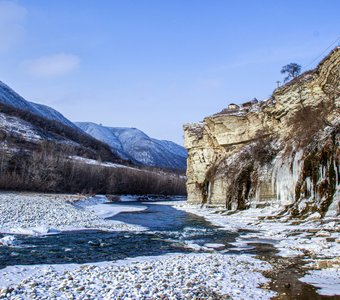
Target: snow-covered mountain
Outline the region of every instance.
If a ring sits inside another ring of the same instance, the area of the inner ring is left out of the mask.
[[[115,127],[107,127],[89,122],[76,122],[75,124],[84,131],[99,140],[109,145],[113,151],[123,159],[130,159],[143,165],[176,169],[180,169],[182,170],[186,168],[187,151],[182,146],[170,141],[159,140],[151,138],[140,130],[135,128]]]
[[[78,130],[77,126],[69,120],[65,118],[62,114],[50,107],[40,104],[30,102],[26,100],[7,85],[0,81],[0,103],[13,108],[18,109],[49,120],[52,121],[56,121],[62,123],[62,124],[72,128]]]
[[[39,144],[47,141],[55,145],[55,148],[60,148],[64,145],[70,146],[74,150],[69,150],[75,155],[84,155],[87,157],[99,158],[111,161],[121,160],[117,155],[113,154],[111,148],[106,144],[97,140],[83,131],[60,113],[52,108],[47,106],[27,101],[7,85],[0,81],[0,134],[3,138],[0,142],[0,146],[4,147],[13,151],[21,150],[25,151],[29,149],[29,151],[39,148]]]
[[[79,149],[82,148],[86,152],[91,151],[95,157],[95,152],[101,151],[107,159],[114,159],[118,158],[131,161],[142,165],[184,170],[186,167],[186,161],[187,153],[184,148],[172,142],[159,140],[151,138],[141,131],[134,128],[112,128],[106,127],[92,123],[73,123],[51,107],[27,101],[7,85],[0,81],[0,130],[16,138],[18,142],[22,139],[26,141],[36,143],[46,140],[71,144],[75,146]]]
[[[151,139],[138,130],[123,128],[117,129],[113,139],[109,139],[111,133],[109,129],[102,128],[101,137],[107,137],[106,143],[92,136],[70,121],[57,111],[47,106],[30,102],[26,100],[1,81],[0,84],[0,190],[17,190],[62,193],[139,194],[185,194],[185,179],[177,169],[185,169],[185,158],[182,157],[184,149],[169,142],[164,142]],[[167,168],[162,170],[147,167],[137,161],[146,161],[150,165],[163,166]],[[135,153],[131,157],[129,152]]]

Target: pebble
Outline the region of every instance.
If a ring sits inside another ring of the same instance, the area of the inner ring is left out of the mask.
[[[51,268],[49,272],[23,280],[20,284],[12,286],[14,293],[5,299],[15,300],[28,299],[125,299],[143,300],[212,299],[216,300],[229,298],[236,299],[244,298],[251,299],[258,298],[259,293],[262,299],[269,299],[276,293],[257,287],[270,281],[257,271],[268,270],[269,264],[248,256],[236,255],[225,256],[221,254],[215,253],[213,254],[176,254],[148,260],[138,260],[133,263],[117,264],[109,262],[103,266],[89,265],[82,265],[73,270],[63,271],[58,271]],[[150,270],[149,274],[145,275],[144,270]],[[1,296],[4,290],[0,290]],[[247,281],[247,285],[242,284]]]
[[[23,229],[29,234],[46,233],[52,230],[57,231],[69,228],[92,228],[115,231],[141,231],[140,227],[113,221],[103,219],[84,207],[77,206],[69,203],[66,195],[31,194],[23,194],[1,193],[0,198],[0,227],[4,232],[15,233],[20,229],[19,233]],[[1,245],[13,241],[0,240]],[[93,246],[100,246],[100,243],[94,242]]]

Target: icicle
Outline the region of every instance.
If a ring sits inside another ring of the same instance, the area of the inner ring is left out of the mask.
[[[334,169],[336,180],[336,184],[338,187],[339,183],[339,174],[340,170],[339,167],[338,168],[334,159],[333,164]]]
[[[211,183],[209,180],[207,188],[207,197],[208,203],[210,203],[211,197]]]
[[[329,207],[327,212],[326,215],[328,217],[337,217],[340,213],[339,209],[340,205],[340,194],[339,175],[339,166],[337,166],[335,161],[333,161],[333,166],[335,174],[336,184],[336,191],[333,197],[333,200]]]
[[[310,199],[312,199],[314,196],[314,187],[310,177],[306,177],[306,188],[307,194],[308,194]]]
[[[320,180],[324,179],[326,175],[326,167],[324,165],[320,165],[319,168],[319,176]]]
[[[295,187],[297,182],[299,178],[299,174],[301,170],[301,159],[303,155],[303,151],[298,151],[295,156],[292,163],[288,160],[283,162],[282,159],[278,159],[275,164],[273,172],[272,181],[272,185],[275,189],[276,194],[278,203],[283,206],[292,204],[295,199]]]
[[[260,186],[258,186],[255,193],[255,207],[257,203],[261,203],[260,202],[261,189]]]

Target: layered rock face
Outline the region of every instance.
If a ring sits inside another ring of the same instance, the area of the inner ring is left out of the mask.
[[[306,216],[313,214],[322,217],[329,213],[335,215],[340,213],[339,170],[340,152],[339,148],[340,136],[339,132],[340,122],[339,114],[340,108],[340,48],[337,47],[321,62],[315,70],[306,72],[283,86],[275,90],[271,98],[265,101],[254,100],[244,104],[240,107],[233,105],[219,113],[204,119],[202,123],[188,124],[184,125],[185,137],[185,145],[189,154],[187,164],[187,180],[188,202],[224,207],[232,210],[269,205],[279,206],[293,215]]]

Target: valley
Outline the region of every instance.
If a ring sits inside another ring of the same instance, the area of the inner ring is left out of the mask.
[[[60,113],[49,107],[27,101],[4,83],[0,82],[0,188],[5,190],[50,192],[67,193],[94,193],[167,194],[185,194],[185,182],[184,175],[186,164],[186,151],[183,147],[171,142],[152,139],[137,129],[117,129],[117,132],[125,131],[120,136],[120,142],[111,132],[111,144],[101,136],[88,133],[66,118]],[[135,142],[131,143],[132,136],[136,138]],[[114,148],[115,138],[118,144]],[[92,124],[96,128],[101,126]]]
[[[184,197],[156,197],[121,196],[120,202],[110,202],[104,195],[87,198],[74,195],[28,194],[2,193],[0,199],[1,215],[0,252],[0,299],[67,299],[100,298],[123,299],[184,299],[196,297],[206,299],[272,299],[323,299],[337,291],[336,275],[338,264],[333,264],[327,276],[327,283],[314,278],[318,271],[309,271],[336,256],[339,250],[338,235],[333,229],[331,223],[298,225],[262,218],[273,214],[273,210],[242,212],[226,217],[225,212],[208,209],[203,209],[187,204]],[[9,216],[22,202],[26,202],[25,209],[20,211],[22,217],[13,222]],[[295,275],[288,277],[277,276],[287,269]],[[154,284],[160,280],[162,285]]]
[[[140,129],[117,124],[112,120],[108,126],[88,121],[73,122],[51,107],[29,101],[0,81],[0,299],[26,300],[37,299],[169,300],[276,299],[281,300],[340,299],[340,158],[339,77],[340,47],[336,46],[314,69],[299,74],[302,67],[294,63],[287,65],[297,68],[264,100],[253,99],[239,104],[229,103],[219,112],[206,117],[200,122],[184,124],[184,147],[171,141],[151,137]],[[207,92],[218,86],[218,82],[208,80],[198,85]],[[183,101],[176,114],[187,106],[194,111],[200,107]],[[136,84],[135,89],[147,89],[154,85],[145,82]],[[139,95],[134,101],[136,111],[144,105]],[[164,115],[145,120],[156,124],[157,117],[165,119]],[[169,110],[175,105],[163,102]]]

